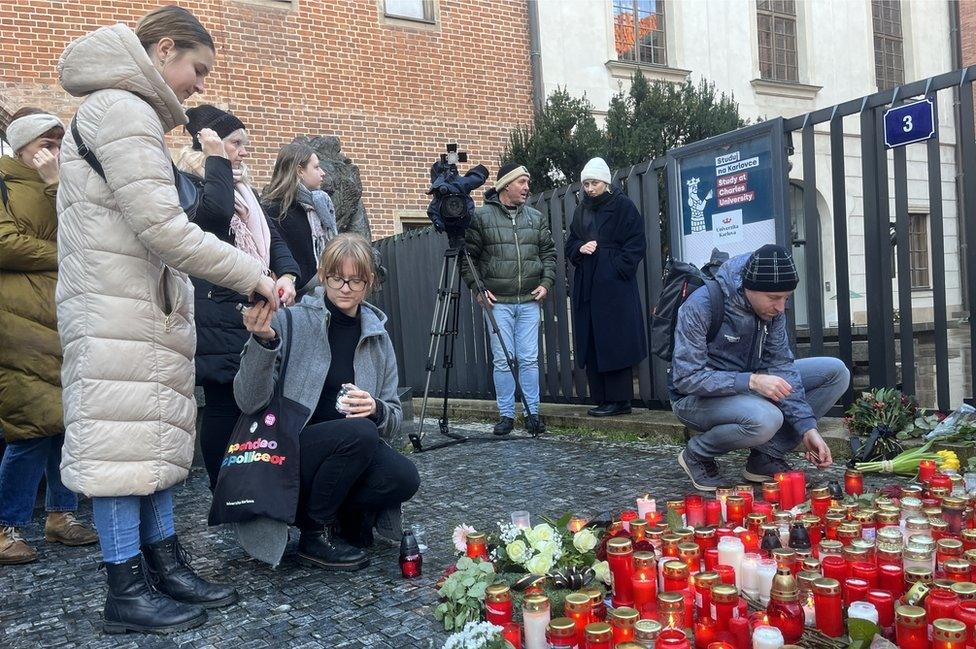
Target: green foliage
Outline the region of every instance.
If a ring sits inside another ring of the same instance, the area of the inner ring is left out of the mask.
[[[558,89],[549,96],[543,109],[535,113],[532,125],[519,125],[510,134],[508,144],[500,159],[502,164],[515,161],[525,164],[532,175],[533,191],[545,191],[564,184],[578,181],[583,167],[591,157],[602,156],[612,169],[629,166],[663,155],[671,148],[737,129],[747,124],[738,114],[738,105],[732,96],[716,92],[714,84],[707,82],[676,84],[660,81],[649,82],[638,69],[627,93],[621,92],[613,97],[609,106],[604,130],[598,127],[592,115],[593,107],[585,97],[573,99],[565,89]]]
[[[878,388],[863,393],[851,406],[845,414],[845,424],[852,435],[868,436],[875,427],[882,426],[894,433],[900,433],[914,436],[918,407],[913,397],[904,394],[893,388]]]
[[[660,81],[648,82],[639,69],[634,76],[629,93],[620,92],[612,98],[607,115],[605,133],[607,162],[611,168],[625,167],[645,160],[662,156],[670,149],[740,128],[747,123],[739,117],[738,106],[733,97],[716,91],[713,83],[702,80],[697,84],[687,80],[683,85]]]
[[[566,179],[575,180],[585,164],[590,158],[600,155],[603,147],[603,136],[592,114],[593,107],[586,98],[574,98],[564,89],[558,89],[549,96],[543,109],[535,113],[532,126],[518,126],[510,133],[509,142],[501,158],[501,164],[515,161],[525,165],[531,171],[533,191],[545,191],[563,184]]]
[[[490,562],[462,557],[457,561],[457,571],[449,576],[438,591],[442,601],[435,609],[435,618],[442,621],[446,631],[461,629],[467,622],[480,620],[486,587],[496,580],[494,568]]]
[[[875,636],[881,632],[877,625],[867,620],[852,618],[848,620],[848,633],[852,643],[848,646],[857,649],[867,649],[871,644]]]

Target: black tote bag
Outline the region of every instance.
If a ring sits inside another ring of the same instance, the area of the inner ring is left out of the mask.
[[[209,525],[244,522],[257,518],[268,518],[290,524],[295,519],[300,487],[299,439],[302,428],[310,415],[310,410],[301,404],[283,396],[283,386],[290,357],[292,337],[292,313],[285,308],[286,331],[284,355],[273,395],[268,405],[254,414],[242,414],[232,433],[220,467],[209,517]]]

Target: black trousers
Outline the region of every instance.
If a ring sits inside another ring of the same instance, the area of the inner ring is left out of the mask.
[[[630,402],[633,398],[633,380],[632,367],[604,372],[597,371],[596,345],[591,331],[589,342],[587,348],[587,355],[585,366],[591,399],[598,405],[614,402]]]
[[[413,497],[419,487],[420,479],[415,465],[407,458],[380,440],[376,425],[367,419],[355,418],[323,422],[304,428],[300,438],[301,488],[296,523],[301,528],[313,529],[341,523],[344,537],[370,536],[364,541],[367,545],[371,539],[370,531],[378,511],[397,506]]]
[[[214,489],[222,460],[234,428],[241,414],[234,398],[232,384],[222,385],[204,385],[205,404],[201,414],[200,442],[203,459],[210,481],[210,489]]]

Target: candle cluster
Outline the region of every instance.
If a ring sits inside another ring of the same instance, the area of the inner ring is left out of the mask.
[[[575,648],[776,649],[799,642],[805,628],[814,628],[830,638],[846,636],[845,619],[866,619],[880,627],[882,634],[903,649],[959,649],[976,646],[976,518],[961,481],[922,464],[919,471],[922,484],[891,488],[871,500],[845,498],[837,483],[808,489],[803,472],[780,473],[762,487],[762,499],[756,499],[751,485],[718,489],[714,501],[695,494],[668,502],[663,513],[649,495],[638,499],[635,510],[627,510],[608,528],[604,541],[612,582],[608,608],[599,589],[582,590],[567,596],[562,617],[552,618],[548,600],[541,594],[526,597],[523,610],[524,632],[512,621],[511,600],[506,587],[492,586],[486,596],[487,619],[506,628],[505,637],[516,647],[528,649]],[[863,476],[853,469],[845,474],[844,491],[849,497],[864,494]],[[664,519],[682,522],[678,530],[663,524]],[[750,615],[749,603],[766,607]],[[468,555],[483,552],[475,546]]]

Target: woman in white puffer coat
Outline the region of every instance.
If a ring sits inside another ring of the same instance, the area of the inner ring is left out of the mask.
[[[130,631],[170,632],[198,626],[206,620],[205,608],[228,604],[238,599],[234,589],[205,582],[191,570],[174,532],[171,487],[186,479],[192,460],[195,434],[193,293],[186,272],[244,294],[258,293],[276,306],[273,281],[263,274],[260,262],[191,224],[182,210],[164,134],[187,121],[181,104],[200,90],[214,63],[215,49],[210,34],[189,11],[170,5],[146,14],[135,31],[122,24],[102,28],[69,44],[58,65],[61,84],[72,96],[86,97],[75,116],[77,135],[95,158],[85,155],[72,133],[64,139],[58,205],[59,274],[56,295],[59,332],[64,352],[62,375],[66,436],[62,457],[62,479],[70,489],[93,497],[93,511],[109,581],[104,630],[119,633]],[[148,583],[146,570],[157,576],[155,589]]]

